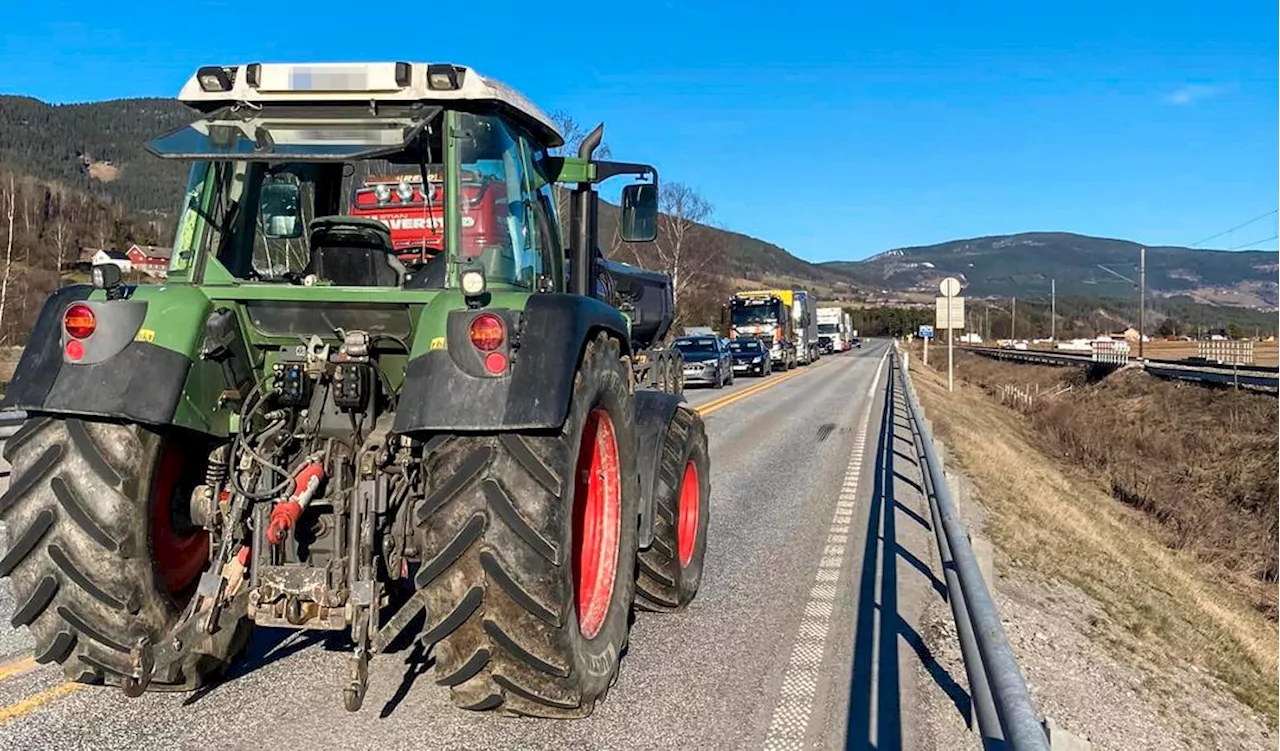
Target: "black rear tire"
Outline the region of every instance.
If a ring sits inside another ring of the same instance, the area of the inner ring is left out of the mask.
[[[11,625],[28,627],[36,642],[36,661],[60,663],[68,679],[85,683],[117,683],[131,671],[130,649],[144,636],[156,644],[175,623],[196,582],[189,574],[172,579],[174,569],[162,570],[156,559],[162,534],[155,509],[160,500],[153,491],[162,474],[182,473],[185,461],[169,467],[164,436],[137,425],[39,417],[27,421],[6,443],[4,456],[12,464],[11,484],[0,500],[0,519],[7,525],[9,545],[0,563],[0,576],[10,576],[16,605]],[[224,629],[178,663],[156,665],[149,690],[191,690],[224,669],[246,646],[251,625],[242,619],[234,629]],[[171,518],[166,529],[177,532],[179,544],[191,543],[191,563],[204,550],[199,531],[175,530]],[[164,483],[174,500],[185,485]]]
[[[629,380],[616,340],[601,334],[586,346],[576,377],[568,417],[562,429],[549,432],[435,436],[428,447],[426,497],[415,511],[422,562],[415,584],[426,591],[428,617],[423,641],[434,645],[437,682],[450,687],[453,703],[464,708],[546,717],[587,717],[617,678],[621,653],[627,644],[634,589],[639,493],[633,406]],[[579,615],[577,543],[586,536],[578,532],[577,501],[586,494],[580,480],[589,474],[579,463],[583,438],[601,410],[609,417],[616,443],[619,518],[613,579],[606,605]],[[583,624],[598,623],[594,635],[584,634]]]
[[[701,581],[707,542],[707,532],[710,513],[710,465],[705,427],[700,416],[686,405],[680,405],[669,423],[662,450],[662,458],[655,485],[654,541],[650,548],[640,553],[637,566],[636,606],[642,609],[659,612],[683,610],[695,597]],[[695,482],[696,494],[690,509],[686,482]]]

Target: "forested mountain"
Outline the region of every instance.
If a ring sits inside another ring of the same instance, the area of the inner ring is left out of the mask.
[[[1121,277],[1138,280],[1140,245],[1134,242],[1064,233],[1024,233],[1015,235],[993,236],[888,251],[862,261],[824,263],[820,267],[844,273],[868,287],[935,294],[938,280],[953,275],[966,283],[967,296],[1032,296],[1049,294],[1051,278],[1060,296],[1095,297],[1129,297],[1135,286]],[[1146,287],[1153,296],[1184,295],[1196,300],[1253,307],[1277,306],[1277,252],[1227,251],[1148,246],[1146,252]]]
[[[163,132],[191,121],[195,112],[177,101],[166,99],[133,99],[84,104],[50,105],[28,97],[0,96],[0,162],[9,169],[91,195],[123,204],[133,214],[150,217],[173,214],[188,165],[158,159],[145,152],[142,144]]]
[[[43,295],[53,287],[59,265],[67,263],[84,247],[126,247],[131,243],[168,244],[187,165],[154,158],[142,146],[148,139],[193,119],[195,111],[171,99],[136,99],[54,106],[23,96],[0,96],[0,221],[11,193],[16,218],[12,234],[0,222],[0,244],[13,235],[13,260],[25,277],[20,294]],[[1056,281],[1060,313],[1076,314],[1081,327],[1136,320],[1133,286],[1115,274],[1137,279],[1137,243],[1065,233],[1028,233],[978,238],[888,251],[862,261],[811,263],[770,242],[712,225],[708,219],[693,223],[683,264],[695,266],[687,280],[695,280],[681,305],[691,319],[712,319],[725,297],[735,289],[764,286],[805,286],[827,301],[923,301],[935,294],[937,279],[951,274],[964,280],[968,297],[1019,297],[1020,315],[1034,316],[1038,306],[1047,305],[1051,279]],[[1157,320],[1166,314],[1192,325],[1264,325],[1250,310],[1274,309],[1277,303],[1277,254],[1273,252],[1230,252],[1158,247],[1147,250],[1147,284]],[[601,240],[617,259],[670,269],[653,247],[632,248],[610,241],[617,223],[617,207],[602,207]],[[34,304],[22,303],[22,314],[0,314],[0,337],[17,338]]]

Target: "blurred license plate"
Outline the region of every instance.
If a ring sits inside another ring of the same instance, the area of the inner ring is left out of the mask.
[[[294,66],[290,72],[290,88],[294,90],[311,91],[360,91],[369,89],[368,73],[364,67],[310,66]]]

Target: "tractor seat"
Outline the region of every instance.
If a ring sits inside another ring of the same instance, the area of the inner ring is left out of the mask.
[[[368,218],[344,216],[324,216],[312,220],[309,225],[310,239],[310,257],[302,275],[313,274],[338,286],[381,287],[401,287],[405,281],[406,269],[395,255],[389,229],[381,222]]]

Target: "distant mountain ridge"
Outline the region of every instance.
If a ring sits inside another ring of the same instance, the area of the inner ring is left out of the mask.
[[[1048,296],[1050,279],[1056,280],[1058,296],[1129,298],[1135,293],[1131,284],[1099,268],[1099,263],[1136,280],[1139,244],[1063,232],[1033,232],[957,240],[933,245],[893,249],[863,260],[814,263],[796,257],[777,244],[726,229],[707,228],[724,247],[724,264],[716,270],[736,286],[783,283],[809,286],[832,298],[854,299],[881,292],[935,295],[937,280],[950,274],[965,279],[967,296]],[[195,112],[178,101],[157,97],[54,106],[28,97],[0,95],[0,166],[106,200],[141,219],[170,219],[180,200],[187,164],[157,159],[146,152],[143,143],[194,118]],[[1277,253],[1257,251],[1229,252],[1170,247],[1147,248],[1147,288],[1153,296],[1179,295],[1203,302],[1266,309],[1277,307]],[[613,213],[601,212],[605,222],[612,221]]]
[[[1133,284],[1120,277],[1139,280],[1140,243],[1061,232],[1030,232],[1016,234],[982,237],[886,251],[861,261],[836,261],[817,264],[822,268],[835,270],[872,289],[935,294],[938,280],[951,275],[964,281],[969,296],[1047,296],[1053,279],[1059,296],[1128,298],[1136,292]],[[1277,307],[1277,273],[1280,268],[1280,256],[1276,252],[1204,250],[1181,247],[1146,246],[1146,288],[1152,296],[1185,295],[1201,302],[1267,308]]]

